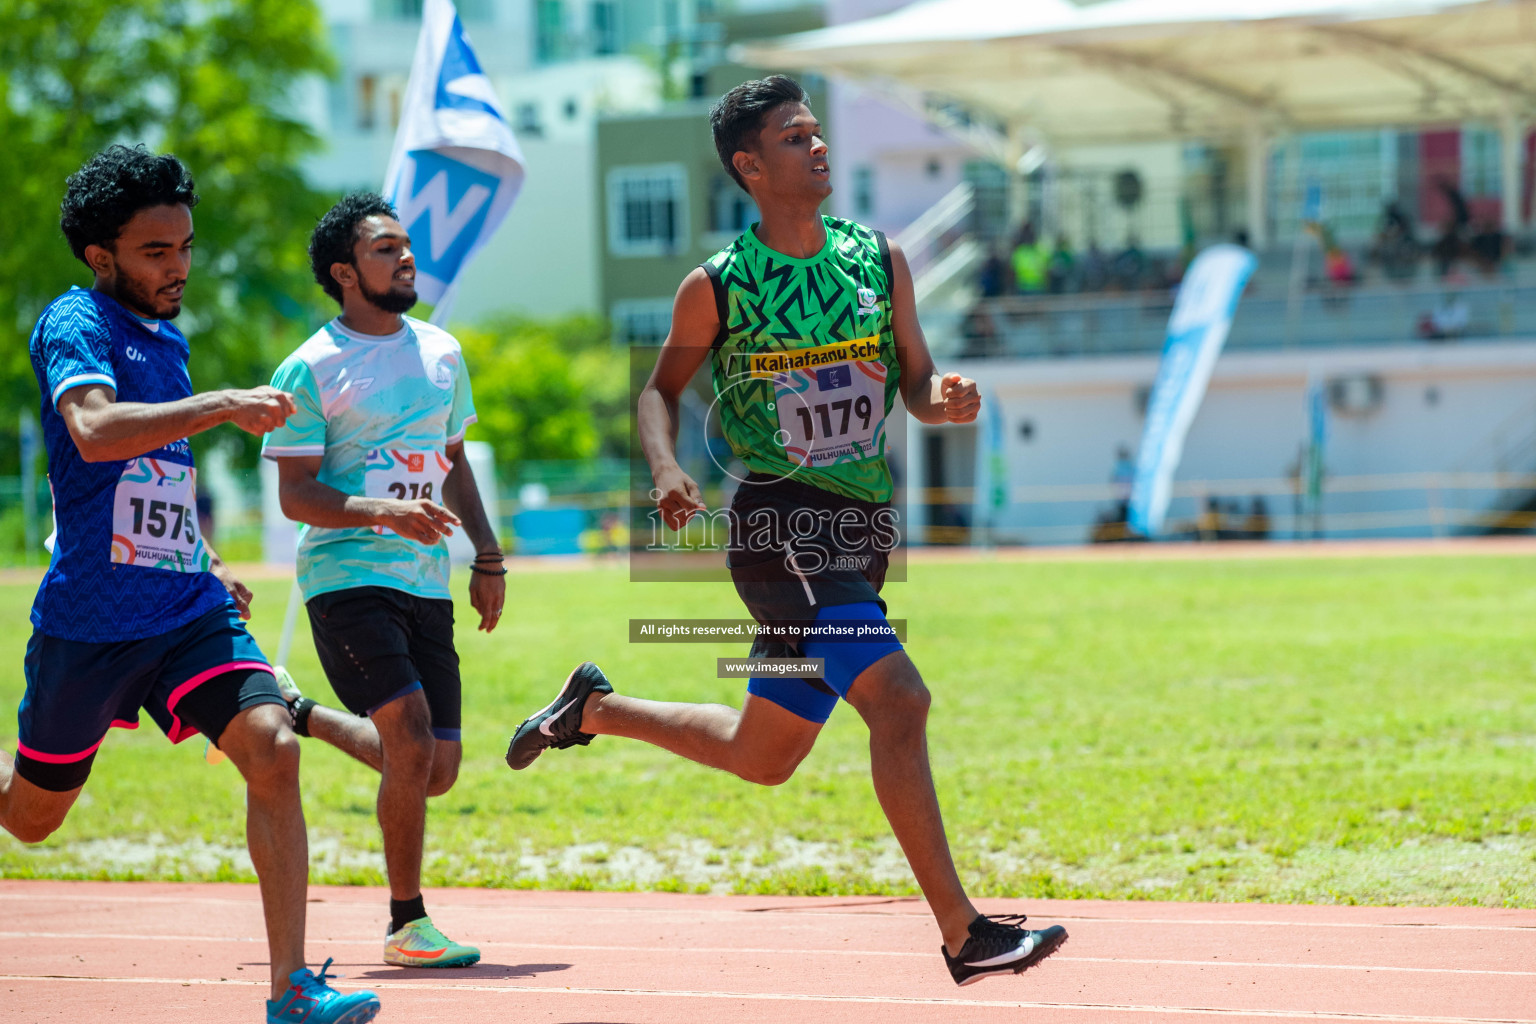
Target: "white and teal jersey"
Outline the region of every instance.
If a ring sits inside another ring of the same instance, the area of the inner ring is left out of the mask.
[[[298,411],[264,439],[262,454],[268,458],[323,456],[317,480],[349,495],[430,499],[441,504],[442,483],[449,469],[445,447],[463,440],[467,426],[475,419],[470,383],[459,344],[449,333],[423,321],[404,316],[402,330],[387,336],[361,335],[332,320],[279,365],[271,385],[293,394]],[[447,542],[427,546],[378,528],[323,528],[301,526],[297,565],[298,581],[306,600],[327,592],[364,586],[383,586],[427,598],[449,598]]]

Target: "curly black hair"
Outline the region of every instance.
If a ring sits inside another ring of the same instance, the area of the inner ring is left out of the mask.
[[[334,263],[354,263],[356,242],[359,238],[358,226],[368,217],[377,215],[399,219],[394,206],[379,193],[356,191],[346,195],[323,216],[313,232],[309,246],[312,271],[316,281],[333,300],[341,304],[343,296],[341,287],[329,270]]]
[[[734,154],[739,151],[756,149],[765,116],[783,103],[808,103],[808,96],[803,87],[793,79],[783,75],[775,75],[762,79],[745,82],[726,93],[709,113],[713,139],[720,161],[732,178],[745,190],[746,186],[733,164]]]
[[[85,250],[88,245],[112,246],[129,220],[139,211],[154,206],[183,204],[192,208],[198,201],[192,177],[184,165],[172,154],[153,154],[142,144],[131,147],[115,143],[95,155],[66,180],[66,191],[61,204],[61,228],[75,256],[85,263]]]

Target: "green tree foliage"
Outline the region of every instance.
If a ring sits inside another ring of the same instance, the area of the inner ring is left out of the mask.
[[[0,193],[8,202],[0,234],[0,327],[11,336],[0,357],[0,395],[11,408],[36,408],[39,398],[25,342],[42,307],[72,284],[90,285],[90,274],[71,254],[57,225],[65,178],[97,150],[112,142],[141,143],[179,156],[194,174],[201,201],[194,213],[198,244],[180,325],[194,348],[190,372],[197,390],[265,383],[277,362],[326,315],[308,271],[307,236],[328,201],[305,185],[298,162],[320,143],[295,115],[293,98],[332,69],[319,14],[312,0],[0,0]],[[15,466],[14,422],[0,417],[0,466]]]
[[[612,346],[608,324],[600,319],[578,316],[542,322],[508,315],[469,329],[454,325],[472,377],[478,420],[474,435],[491,443],[506,479],[514,478],[522,461],[628,456],[630,368],[627,350]]]

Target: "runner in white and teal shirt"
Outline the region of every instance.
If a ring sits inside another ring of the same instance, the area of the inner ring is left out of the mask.
[[[415,967],[465,966],[479,960],[478,949],[449,941],[428,919],[420,889],[426,797],[445,794],[455,781],[461,757],[461,684],[455,643],[446,536],[461,527],[476,548],[468,593],[483,630],[494,629],[503,608],[505,572],[497,539],[482,506],[463,447],[465,431],[475,418],[469,378],[458,342],[444,330],[402,315],[416,302],[411,241],[387,201],[371,193],[346,196],[319,222],[309,247],[316,280],[343,310],[281,364],[273,381],[294,397],[296,412],[266,440],[262,454],[277,461],[284,514],[302,523],[297,571],[319,660],[338,698],[351,714],[317,705],[279,672],[296,733],[322,739],[382,772],[378,808],[391,896],[384,962]]]

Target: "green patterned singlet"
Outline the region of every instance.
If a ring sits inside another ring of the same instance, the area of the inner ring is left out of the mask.
[[[886,459],[886,422],[894,403],[900,379],[892,326],[890,256],[882,233],[845,220],[823,217],[828,239],[816,256],[799,260],[770,250],[756,238],[755,225],[703,265],[712,282],[721,325],[711,356],[711,374],[723,433],[736,457],[756,474],[790,479],[861,501],[886,502],[892,497],[892,482]]]

